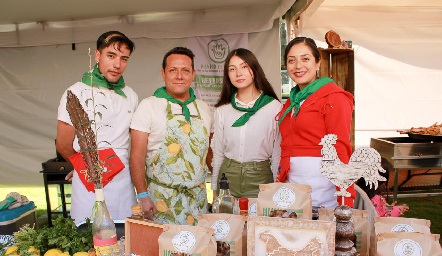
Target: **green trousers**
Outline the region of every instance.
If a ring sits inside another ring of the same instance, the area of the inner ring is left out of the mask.
[[[258,198],[259,186],[261,184],[265,184],[274,182],[273,175],[271,169],[269,160],[258,162],[249,162],[241,163],[231,159],[225,158],[220,169],[218,177],[218,195],[219,193],[219,181],[222,176],[222,173],[224,173],[229,181],[230,192],[234,197],[239,198],[243,197],[252,198]]]

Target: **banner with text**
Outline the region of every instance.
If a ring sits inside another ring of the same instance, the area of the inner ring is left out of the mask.
[[[230,35],[215,36],[199,37],[193,37],[188,39],[188,45],[195,55],[194,63],[196,72],[196,76],[192,85],[195,91],[196,97],[204,101],[213,109],[214,106],[218,101],[222,86],[224,65],[225,60],[230,51],[239,48],[248,48],[248,34],[234,34]]]

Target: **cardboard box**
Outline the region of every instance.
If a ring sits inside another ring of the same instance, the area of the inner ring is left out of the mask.
[[[132,253],[142,256],[159,255],[159,249],[158,240],[159,236],[163,233],[163,225],[164,224],[148,220],[137,219],[129,218],[125,218],[125,255],[129,255]]]

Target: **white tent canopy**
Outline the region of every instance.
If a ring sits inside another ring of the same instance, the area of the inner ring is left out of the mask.
[[[269,30],[273,25],[273,21],[283,15],[293,4],[297,0],[243,0],[203,1],[199,0],[183,1],[168,0],[156,1],[144,1],[140,0],[130,1],[96,1],[80,0],[74,1],[44,0],[39,1],[29,0],[14,1],[8,0],[2,6],[0,13],[0,47],[15,47],[66,44],[88,42],[95,41],[98,34],[110,29],[123,31],[131,38],[143,38],[160,39],[227,34],[259,32]]]

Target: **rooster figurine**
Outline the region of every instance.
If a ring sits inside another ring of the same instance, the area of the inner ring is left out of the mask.
[[[378,173],[380,172],[386,172],[381,166],[381,156],[375,149],[367,147],[362,147],[355,150],[351,156],[348,164],[342,163],[338,157],[334,144],[335,145],[337,141],[337,135],[333,134],[327,134],[320,140],[322,141],[318,144],[323,146],[321,150],[322,158],[320,169],[321,173],[329,179],[332,183],[340,188],[340,191],[336,191],[334,195],[336,196],[349,197],[350,193],[345,190],[361,177],[365,179],[367,185],[374,186],[376,190],[379,181],[383,181],[387,180]]]

